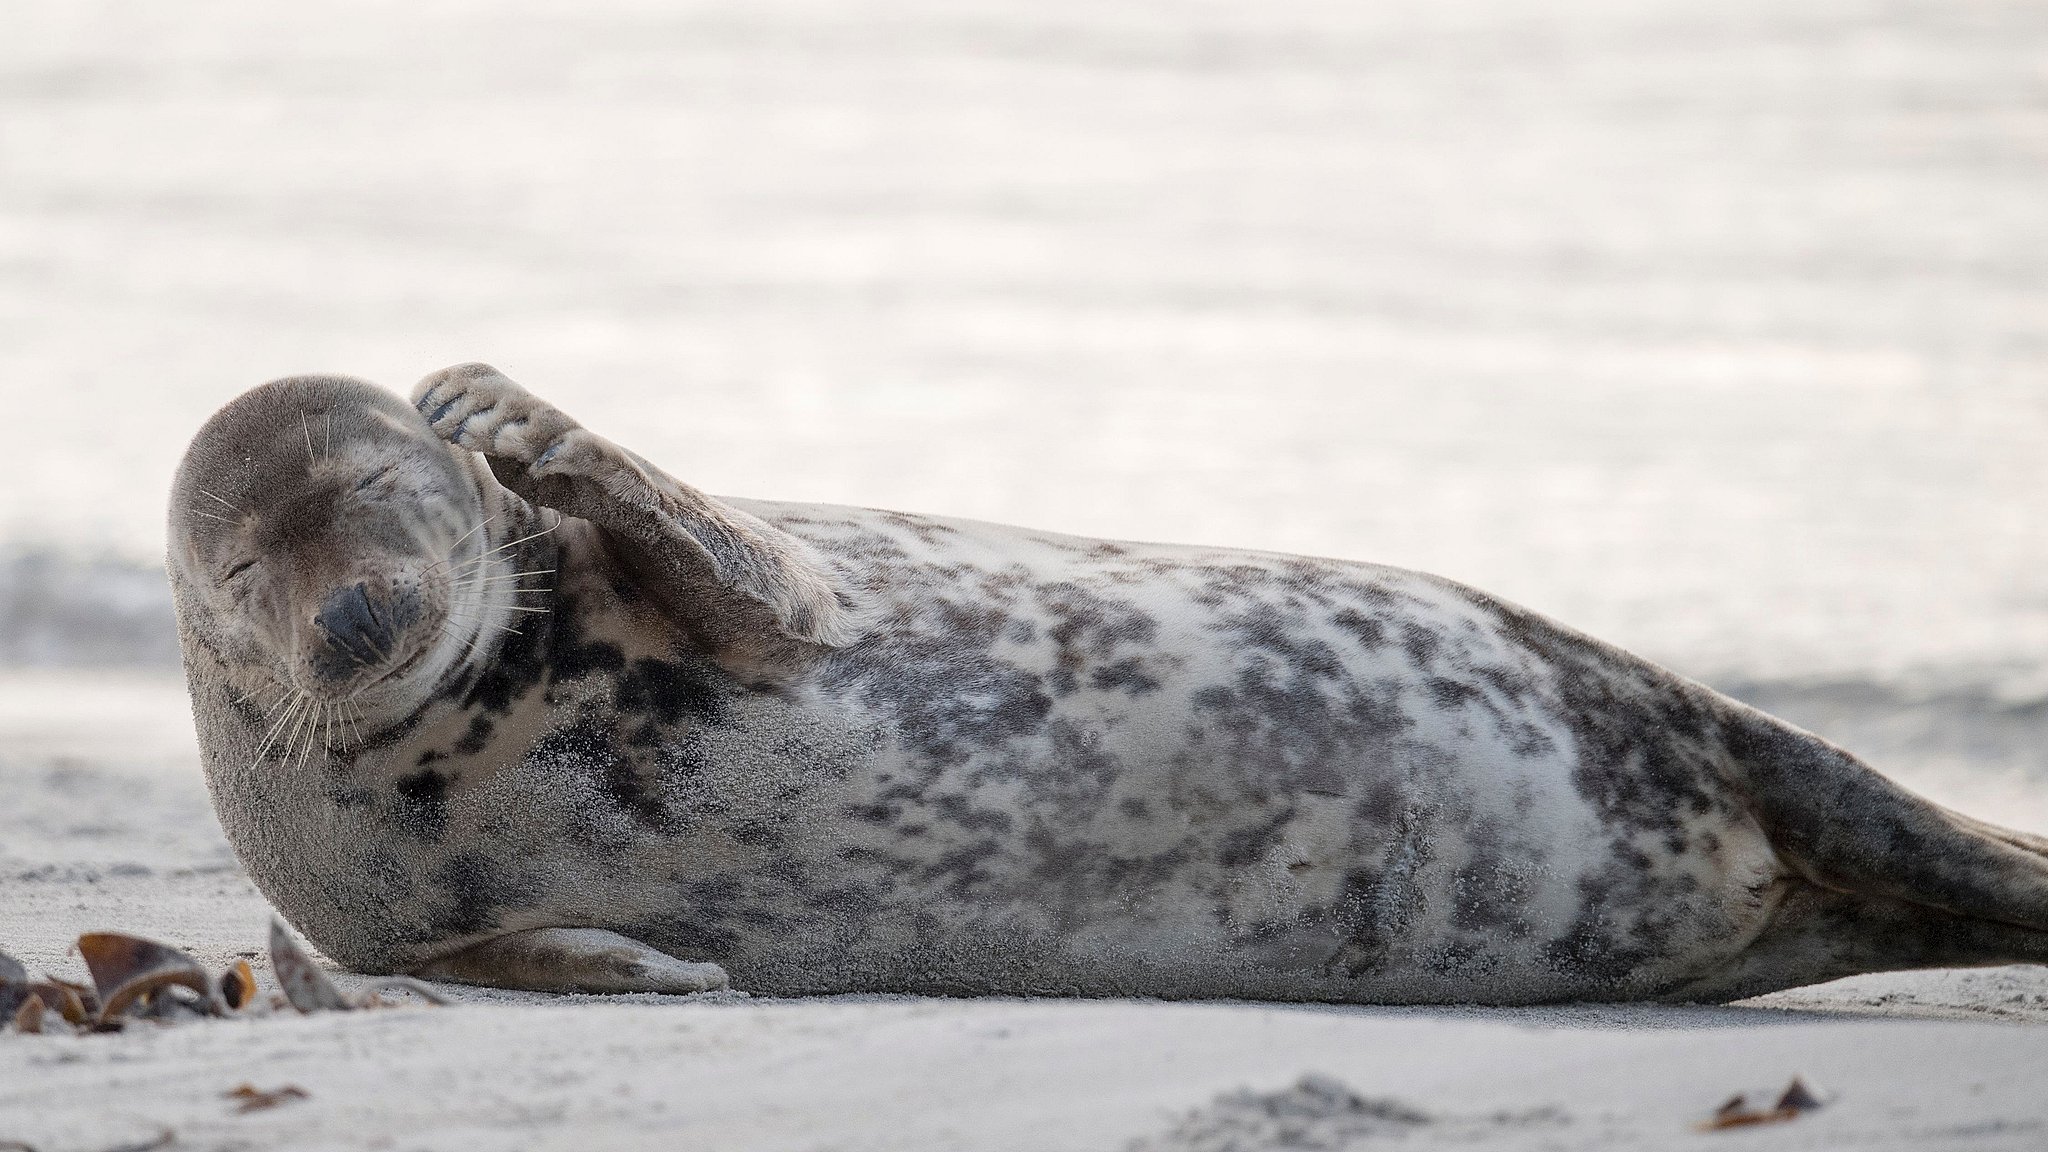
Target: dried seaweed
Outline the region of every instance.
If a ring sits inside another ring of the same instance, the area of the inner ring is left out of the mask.
[[[75,946],[94,982],[90,986],[60,979],[37,979],[15,959],[0,952],[0,1027],[35,1033],[50,1030],[53,1014],[74,1029],[98,1032],[120,1031],[136,1020],[165,1023],[267,1009],[255,971],[245,958],[214,976],[187,953],[157,941],[121,933],[99,932],[79,936]],[[449,1002],[422,983],[401,977],[378,980],[360,995],[345,994],[295,941],[281,921],[271,920],[269,953],[282,994],[274,1007],[291,1006],[302,1012],[400,1007],[405,1001],[388,998],[384,993],[401,993],[429,1004],[444,1005]]]
[[[98,1013],[98,997],[82,986],[59,980],[49,980],[30,985],[31,989],[47,1007],[57,1012],[69,1025],[82,1026],[90,1024]]]
[[[291,1101],[308,1099],[311,1095],[296,1085],[285,1085],[269,1090],[261,1090],[246,1082],[222,1094],[226,1098],[239,1102],[236,1112],[244,1114],[272,1108]]]
[[[292,940],[290,934],[281,921],[272,919],[270,933],[270,953],[275,975],[288,1001],[301,1013],[353,1010],[357,1005],[342,994],[312,960]]]
[[[68,993],[67,1003],[74,1004],[79,1015],[75,1019],[70,1009],[64,1009],[67,1020],[75,1024],[82,1024],[99,1015],[101,1005],[96,990],[88,985],[58,978],[52,978],[44,983]]]
[[[132,1006],[170,987],[184,987],[204,998],[210,994],[212,980],[206,971],[188,954],[153,941],[117,933],[82,934],[75,945],[92,976],[101,1005],[98,1017],[101,1022],[119,1016]]]
[[[1779,1096],[1776,1102],[1768,1108],[1751,1107],[1745,1094],[1738,1094],[1727,1101],[1707,1120],[1697,1125],[1698,1131],[1709,1132],[1788,1122],[1824,1106],[1824,1100],[1807,1087],[1802,1078],[1795,1076]]]
[[[235,964],[220,976],[217,986],[219,1002],[229,1011],[241,1011],[255,1000],[257,991],[254,973],[246,960],[238,959]]]

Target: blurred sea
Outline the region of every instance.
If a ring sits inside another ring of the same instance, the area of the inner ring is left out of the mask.
[[[1236,3],[1148,0],[353,2],[14,0],[0,17],[0,388],[10,480],[0,487],[0,664],[172,664],[160,577],[162,497],[185,440],[211,410],[246,386],[292,371],[349,371],[401,389],[436,366],[484,358],[692,482],[715,492],[898,507],[1120,537],[1225,543],[1376,560],[1443,572],[1559,617],[1817,728],[1932,791],[2016,822],[2048,825],[2048,8],[2031,0],[1620,0]]]

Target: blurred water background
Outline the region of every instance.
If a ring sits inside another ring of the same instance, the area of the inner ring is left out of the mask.
[[[175,666],[158,556],[166,484],[190,433],[232,394],[282,373],[344,371],[400,388],[442,364],[483,358],[701,488],[737,494],[906,508],[1117,537],[1223,543],[1368,559],[1438,571],[1542,610],[1820,729],[1929,790],[2013,822],[2048,827],[2048,5],[2032,0],[1387,0],[1380,2],[1149,0],[632,0],[307,3],[0,1],[0,665]]]

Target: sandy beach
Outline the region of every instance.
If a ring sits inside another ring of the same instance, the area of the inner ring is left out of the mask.
[[[2038,1086],[2048,1048],[2048,970],[2030,967],[1863,977],[1723,1007],[1593,1006],[1500,1010],[996,1000],[559,997],[444,987],[455,1005],[305,1017],[293,1014],[134,1027],[115,1036],[0,1036],[0,1136],[46,1152],[103,1152],[175,1133],[177,1149],[860,1149],[1171,1150],[1461,1146],[1560,1149],[1687,1146],[2032,1149],[2048,1140],[2048,1105]],[[118,929],[178,944],[215,969],[249,956],[272,987],[261,951],[268,907],[236,864],[208,809],[179,683],[160,675],[12,675],[0,680],[0,870],[0,944],[34,969],[83,978],[70,941],[83,930]],[[1797,1074],[1825,1091],[1828,1107],[1775,1128],[1705,1135],[1692,1128],[1737,1091],[1766,1101]],[[1289,1093],[1305,1076],[1332,1079],[1372,1106],[1391,1101],[1428,1119],[1373,1126],[1344,1104]],[[302,1088],[308,1098],[244,1115],[223,1094],[240,1085]]]

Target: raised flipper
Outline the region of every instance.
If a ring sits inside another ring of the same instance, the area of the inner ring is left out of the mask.
[[[413,403],[436,433],[454,446],[483,454],[499,482],[523,499],[597,524],[628,564],[649,577],[641,583],[715,652],[737,651],[743,660],[766,663],[789,656],[788,646],[839,646],[858,635],[852,591],[799,539],[674,479],[640,457],[589,431],[485,364],[463,364],[433,373],[416,386]]]
[[[541,928],[500,936],[432,961],[411,973],[420,978],[518,990],[599,993],[647,992],[685,994],[728,988],[727,974],[716,964],[683,961],[611,930],[588,928]]]

